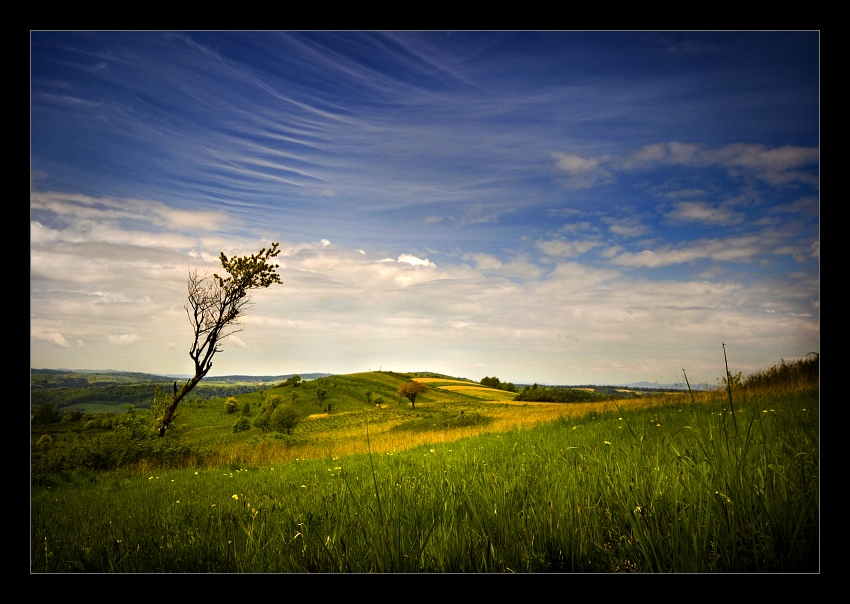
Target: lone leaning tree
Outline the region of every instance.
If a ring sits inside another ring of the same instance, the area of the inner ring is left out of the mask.
[[[194,332],[194,340],[189,354],[195,364],[195,375],[179,391],[174,393],[172,400],[165,408],[159,427],[159,435],[163,436],[174,417],[178,404],[201,380],[211,369],[213,356],[221,350],[221,340],[243,329],[235,328],[244,311],[251,304],[251,290],[270,287],[273,283],[283,283],[275,269],[280,265],[269,262],[279,254],[278,243],[272,243],[269,249],[262,248],[256,255],[227,258],[223,252],[219,255],[222,266],[229,275],[225,279],[216,274],[199,276],[197,271],[190,272],[188,282],[188,301],[185,308]]]

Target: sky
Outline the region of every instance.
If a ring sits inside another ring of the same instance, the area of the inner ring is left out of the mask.
[[[189,351],[194,335],[185,311],[188,273],[222,272],[218,254],[247,255],[278,242],[281,283],[255,292],[239,331],[224,340],[209,375],[429,371],[478,380],[488,375],[519,384],[624,384],[640,381],[672,383],[716,384],[725,373],[723,344],[731,372],[748,374],[820,350],[819,167],[819,32],[750,32],[434,32],[114,32],[31,32],[30,327],[32,368],[107,369],[166,374],[193,374]]]

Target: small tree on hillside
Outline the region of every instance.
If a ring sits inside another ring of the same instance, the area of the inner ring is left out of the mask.
[[[195,270],[188,275],[188,301],[185,308],[194,332],[194,339],[189,354],[195,365],[195,374],[179,391],[174,393],[171,401],[165,408],[159,424],[159,435],[163,436],[174,417],[178,404],[210,371],[214,355],[221,350],[221,342],[228,336],[242,330],[235,328],[251,301],[251,291],[282,282],[276,270],[279,266],[270,262],[279,254],[278,243],[273,243],[269,249],[262,248],[258,254],[228,258],[221,252],[220,261],[227,277],[221,277],[217,274],[201,276]]]
[[[412,408],[415,408],[415,401],[418,395],[427,392],[430,388],[423,382],[414,380],[403,385],[398,389],[398,396],[400,397],[404,396],[410,400],[412,404]]]
[[[296,409],[290,405],[279,405],[271,414],[269,423],[272,430],[283,432],[287,434],[291,434],[291,432],[300,421],[300,417]]]
[[[291,376],[284,382],[280,385],[283,386],[292,385],[293,387],[297,387],[301,384],[302,380],[300,375],[295,374]]]
[[[270,423],[269,414],[268,410],[256,417],[253,422],[253,426],[261,429],[264,434],[268,430]]]

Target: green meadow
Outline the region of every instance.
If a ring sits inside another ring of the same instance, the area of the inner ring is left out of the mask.
[[[371,372],[301,381],[236,396],[237,410],[228,414],[224,398],[181,404],[177,421],[164,438],[154,437],[154,411],[134,408],[127,413],[91,413],[74,420],[32,425],[31,572],[300,572],[489,572],[512,573],[551,572],[740,572],[819,572],[819,371],[817,358],[781,364],[743,380],[728,373],[728,383],[716,390],[571,403],[514,401],[515,394],[449,376]],[[288,434],[254,425],[274,399],[298,411],[298,421]],[[423,380],[431,388],[412,403],[396,393],[409,380]],[[233,428],[243,413],[251,428]]]

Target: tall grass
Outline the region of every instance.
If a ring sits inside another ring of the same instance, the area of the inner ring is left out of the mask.
[[[767,395],[743,388],[733,406],[740,430],[734,431],[728,402],[720,391],[668,399],[664,405],[594,407],[590,412],[499,433],[492,432],[393,450],[393,438],[428,436],[427,432],[400,433],[370,425],[361,432],[361,450],[273,463],[233,458],[230,468],[152,471],[149,476],[118,472],[78,477],[68,482],[32,488],[32,566],[34,572],[613,572],[816,572],[819,566],[818,390],[810,389]]]

